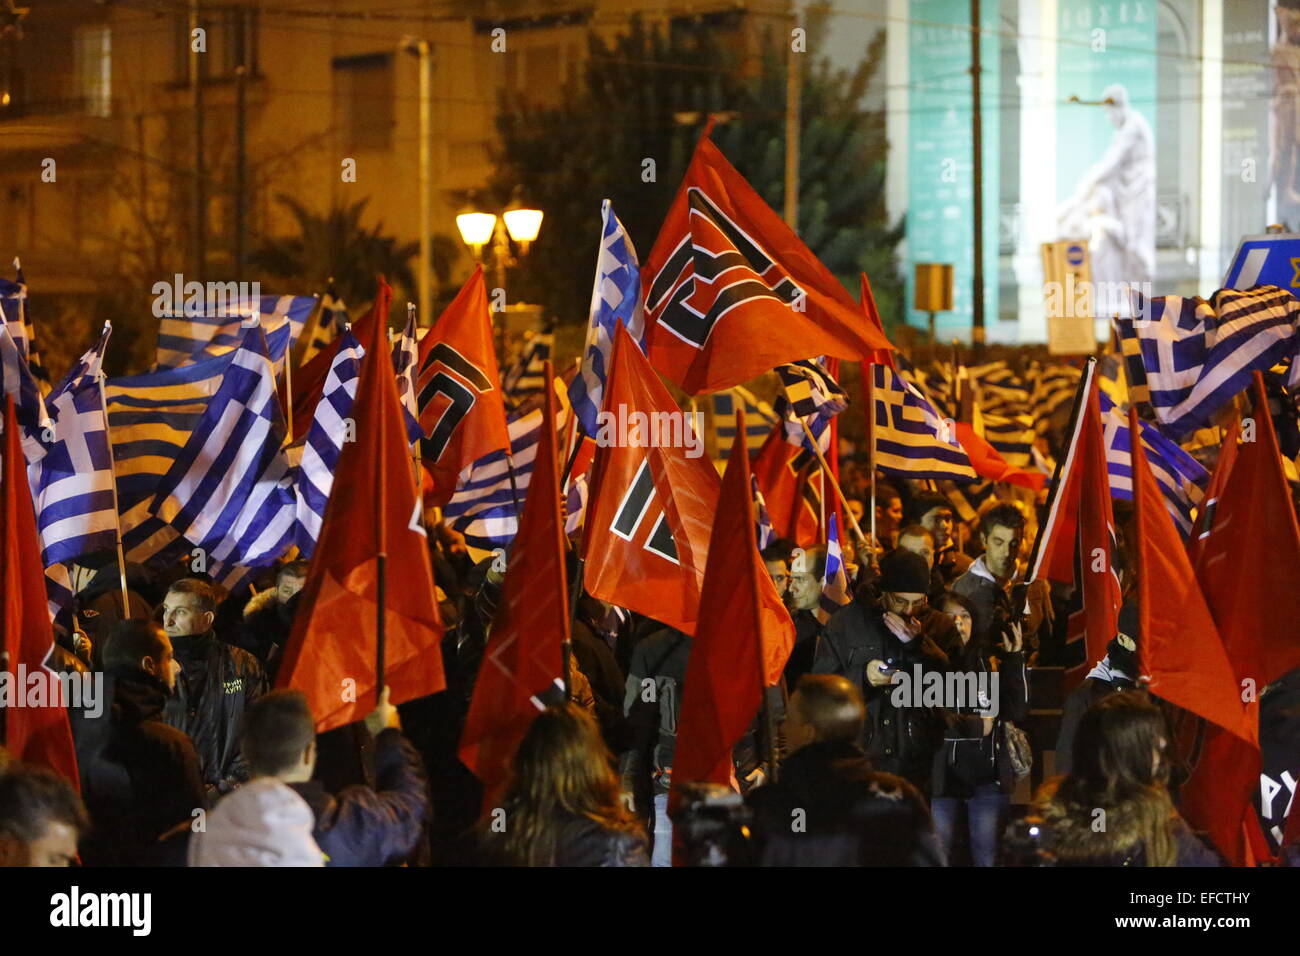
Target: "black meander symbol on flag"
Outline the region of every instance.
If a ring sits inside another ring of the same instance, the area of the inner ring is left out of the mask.
[[[634,539],[637,531],[648,518],[654,522],[650,532],[642,547],[647,550],[676,564],[680,564],[674,539],[662,507],[654,509],[655,487],[648,457],[641,464],[634,478],[620,503],[610,527],[611,532],[630,542]]]
[[[647,309],[674,335],[699,348],[704,347],[717,321],[731,309],[760,298],[772,298],[788,305],[804,293],[780,268],[775,261],[709,200],[700,188],[688,188],[688,202],[691,227],[653,281],[647,299]],[[714,285],[728,271],[721,289]]]
[[[419,422],[426,434],[422,441],[422,456],[434,461],[438,461],[456,429],[473,408],[480,394],[492,391],[492,386],[485,372],[450,345],[439,343],[433,347],[421,372],[417,404],[420,414]],[[444,402],[435,401],[439,395],[446,397]]]

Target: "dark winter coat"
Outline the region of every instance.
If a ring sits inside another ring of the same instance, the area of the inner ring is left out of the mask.
[[[566,815],[559,820],[555,847],[550,862],[536,864],[561,867],[649,867],[648,842],[644,831],[637,827],[611,827],[586,817]],[[519,865],[518,861],[508,858],[503,851],[496,833],[488,831],[481,838],[477,858],[480,865],[493,866]],[[510,807],[505,807],[505,819],[510,818]]]
[[[992,633],[995,621],[999,618],[1007,619],[1011,617],[1012,607],[1009,592],[990,576],[981,556],[968,570],[953,582],[951,590],[968,598],[973,606],[972,640],[993,642],[999,635]]]
[[[1036,798],[1035,808],[1046,829],[1046,845],[1060,866],[1140,867],[1148,865],[1139,822],[1142,816],[1130,803],[1121,802],[1113,806],[1080,805],[1068,803],[1061,797],[1059,778],[1045,784]],[[1176,867],[1211,867],[1223,865],[1221,858],[1195,835],[1171,805],[1169,809],[1177,851]],[[1097,828],[1098,810],[1105,811],[1105,828]]]
[[[71,711],[82,793],[94,828],[80,846],[86,865],[154,865],[158,837],[180,824],[190,824],[196,810],[206,808],[206,797],[195,747],[185,734],[160,720],[167,702],[167,689],[158,679],[136,668],[106,672],[103,691],[110,705],[98,718],[91,718],[78,711]]]
[[[945,866],[944,856],[933,831],[929,812],[919,791],[905,779],[875,770],[866,755],[856,745],[846,741],[808,744],[785,759],[779,782],[752,790],[745,799],[754,814],[753,828],[755,859],[762,866]]]
[[[905,777],[927,794],[935,752],[942,741],[942,723],[939,713],[929,707],[896,707],[890,698],[894,686],[873,686],[866,677],[866,665],[873,660],[892,662],[912,679],[919,664],[922,677],[933,670],[943,674],[949,664],[946,655],[924,634],[905,644],[885,627],[882,608],[858,598],[833,615],[817,650],[813,672],[840,674],[859,685],[868,709],[862,745],[876,768]]]
[[[332,796],[319,780],[289,784],[311,807],[316,820],[313,835],[325,856],[327,867],[397,865],[407,859],[416,848],[429,815],[429,798],[419,755],[398,729],[387,728],[374,741],[375,788],[354,785]]]
[[[264,673],[255,658],[246,651],[218,640],[211,631],[206,634],[172,638],[174,654],[181,667],[174,694],[167,702],[163,720],[190,736],[199,757],[204,783],[218,794],[224,794],[249,778],[249,771],[239,752],[240,722],[245,711],[265,690]]]
[[[624,792],[646,795],[647,775],[655,793],[667,792],[670,783],[667,773],[673,766],[680,701],[692,642],[689,636],[671,628],[665,628],[637,643],[633,651],[624,700],[628,740],[621,762]],[[648,680],[653,682],[653,693],[642,683]]]
[[[944,730],[943,745],[935,755],[931,793],[935,797],[970,798],[977,786],[996,782],[1005,793],[1014,787],[1015,778],[1006,747],[1006,722],[1023,722],[1029,714],[1028,683],[1023,652],[992,651],[969,644],[957,655],[950,658],[952,670],[985,677],[990,683],[994,674],[997,679],[998,711],[990,734],[984,735],[984,718],[977,713],[978,708],[969,706],[943,710]]]

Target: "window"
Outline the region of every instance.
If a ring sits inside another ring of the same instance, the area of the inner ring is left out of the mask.
[[[85,113],[90,116],[107,117],[111,114],[111,76],[111,31],[109,25],[78,26],[75,35],[74,57],[77,88],[76,95]]]
[[[392,55],[386,52],[367,55],[333,59],[332,63],[335,83],[336,124],[346,148],[391,149],[394,125],[394,72]]]

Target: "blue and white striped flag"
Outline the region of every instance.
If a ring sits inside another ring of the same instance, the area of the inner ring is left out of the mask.
[[[45,568],[45,581],[48,610],[52,627],[57,635],[70,635],[74,628],[75,594],[72,587],[68,568],[61,563]]]
[[[408,317],[402,333],[393,344],[392,357],[409,443],[413,444],[424,436],[424,432],[418,421],[418,398],[416,390],[416,380],[418,360],[418,345],[415,306],[408,303]]]
[[[1152,472],[1163,494],[1172,519],[1184,537],[1190,536],[1193,525],[1193,512],[1201,503],[1210,475],[1203,467],[1177,444],[1161,433],[1155,424],[1143,420],[1140,424],[1143,446]],[[1113,498],[1132,500],[1131,439],[1128,420],[1105,393],[1101,391],[1100,398],[1110,489]]]
[[[1209,300],[1167,295],[1136,304],[1134,318],[1115,318],[1126,357],[1136,351],[1141,367],[1129,361],[1128,371],[1141,377],[1131,378],[1130,385],[1142,386],[1158,421],[1176,438],[1209,424],[1214,414],[1238,393],[1248,387],[1254,370],[1266,370],[1283,360],[1291,360],[1290,386],[1300,383],[1300,303],[1289,291],[1275,286],[1262,286],[1246,291],[1221,289]]]
[[[828,533],[824,574],[822,580],[822,588],[819,600],[818,616],[824,624],[837,611],[852,600],[848,586],[847,572],[845,566],[838,533],[838,519],[835,511],[831,510],[827,521]]]
[[[454,495],[443,509],[444,520],[464,535],[468,546],[484,550],[508,546],[517,532],[517,515],[505,452],[498,450],[476,461],[461,473]],[[507,420],[520,507],[526,498],[543,425],[542,410],[535,409]]]
[[[872,372],[872,411],[871,426],[874,449],[872,460],[879,470],[914,478],[950,479],[974,481],[976,477],[969,460],[949,425],[919,392],[887,366],[872,363],[870,367]]]
[[[157,567],[171,564],[191,548],[167,522],[152,514],[150,507],[158,485],[186,446],[233,361],[234,352],[175,369],[107,381],[106,391],[124,549],[130,561]]]
[[[326,292],[319,298],[319,309],[311,316],[303,333],[305,339],[297,365],[305,364],[330,345],[342,332],[349,321],[346,305],[337,295],[333,277],[328,280]]]
[[[1033,452],[1034,441],[1037,437],[1032,416],[1028,414],[1002,415],[985,412],[981,409],[984,438],[995,451],[1009,464],[1015,467],[1026,469],[1034,467]]]
[[[779,419],[771,405],[759,399],[743,387],[737,386],[727,390],[714,393],[711,397],[715,440],[718,456],[725,459],[729,456],[736,430],[735,415],[737,408],[743,409],[746,447],[751,455],[759,450]]]
[[[296,541],[305,558],[310,558],[318,539],[335,472],[345,441],[355,439],[351,417],[359,375],[359,365],[365,351],[349,328],[343,332],[302,449],[295,480],[297,525]]]
[[[585,433],[593,437],[597,432],[597,417],[603,403],[603,394],[617,323],[621,321],[643,352],[646,346],[646,330],[641,296],[639,260],[632,242],[607,199],[602,202],[602,233],[590,310],[590,317],[582,364],[569,390],[571,404]]]
[[[154,514],[170,523],[183,538],[223,566],[265,567],[281,556],[293,542],[295,527],[295,503],[290,469],[282,448],[286,430],[262,328],[251,320],[215,395],[210,399],[189,440],[160,483],[150,507]]]
[[[780,379],[785,397],[790,404],[795,415],[805,417],[819,413],[828,419],[847,408],[849,397],[824,367],[820,360],[809,359],[781,365],[775,369]]]
[[[502,387],[505,399],[514,406],[520,405],[524,400],[545,388],[545,362],[552,357],[555,337],[553,326],[531,335],[513,364],[502,379]]]
[[[40,436],[48,421],[48,416],[39,386],[32,374],[25,356],[11,335],[8,323],[0,325],[0,399],[5,395],[13,396],[15,413],[20,429],[25,458],[29,466],[39,461],[47,452]]]
[[[46,401],[52,441],[45,441],[46,453],[29,471],[44,566],[74,562],[80,555],[116,546],[117,522],[114,510],[114,478],[99,379],[104,351],[112,330],[107,322],[95,347],[85,353],[64,380]]]
[[[160,320],[155,367],[159,370],[176,368],[233,351],[239,347],[243,337],[241,324],[257,313],[266,336],[268,354],[278,371],[299,337],[307,319],[316,305],[315,296],[280,296],[262,295],[257,302],[234,301],[223,307],[213,306],[200,313],[191,314],[179,309]]]
[[[760,552],[766,549],[771,543],[775,536],[774,530],[766,504],[756,476],[751,473],[751,491],[756,513],[756,529],[757,547]]]

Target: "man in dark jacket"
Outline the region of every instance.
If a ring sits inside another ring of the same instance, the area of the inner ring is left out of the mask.
[[[387,687],[377,707],[365,717],[366,727],[375,738],[375,789],[356,784],[332,796],[320,781],[312,779],[316,763],[316,738],[313,717],[304,694],[296,690],[277,690],[263,696],[249,708],[242,736],[243,751],[255,776],[275,778],[290,786],[307,802],[315,817],[313,837],[326,857],[326,866],[383,866],[404,863],[416,849],[429,813],[429,798],[419,755],[402,734],[396,706],[390,705]]]
[[[948,662],[946,656],[925,633],[917,614],[926,606],[930,576],[928,567],[921,557],[900,547],[881,559],[877,598],[861,593],[830,619],[814,660],[813,673],[844,675],[861,689],[867,708],[863,745],[876,767],[905,777],[926,794],[934,755],[941,741],[942,726],[939,715],[927,707],[896,707],[891,699],[894,675],[902,671],[915,682],[931,671],[945,672]]]
[[[992,633],[998,621],[1010,619],[1013,611],[1010,592],[1011,584],[1017,572],[1019,555],[1023,542],[1026,521],[1023,515],[1013,504],[1000,504],[987,511],[980,521],[980,539],[985,551],[965,572],[953,582],[952,590],[968,598],[974,607],[973,638],[979,642],[996,642],[1003,635]]]
[[[755,858],[761,866],[941,866],[945,864],[924,801],[916,788],[900,777],[876,771],[857,744],[865,719],[865,708],[857,688],[843,676],[812,675],[804,677],[791,699],[786,727],[788,741],[794,752],[784,761],[780,782],[752,790],[746,799],[754,814]]]
[[[164,720],[189,735],[199,756],[205,785],[217,795],[224,794],[249,778],[248,768],[239,753],[238,728],[245,709],[265,691],[263,671],[252,654],[218,640],[212,630],[218,600],[211,584],[195,579],[181,579],[170,586],[162,604],[163,626],[172,643],[175,658],[180,667],[174,693],[167,703]]]
[[[1110,694],[1133,689],[1137,686],[1138,666],[1136,650],[1139,620],[1137,605],[1129,603],[1121,608],[1118,623],[1118,634],[1107,644],[1107,653],[1089,672],[1084,680],[1066,697],[1056,745],[1054,772],[1058,774],[1070,773],[1072,767],[1072,756],[1075,737],[1082,716],[1092,705]]]
[[[175,666],[169,637],[152,621],[131,620],[117,624],[104,646],[104,693],[111,702],[108,712],[94,719],[71,710],[82,793],[94,826],[81,845],[86,865],[155,865],[160,862],[158,838],[179,824],[191,822],[207,802],[195,746],[185,734],[161,721],[167,698],[175,684]]]
[[[238,629],[238,646],[252,653],[269,675],[268,662],[282,652],[292,629],[296,603],[292,599],[304,588],[308,566],[306,561],[295,561],[284,564],[277,570],[275,587],[254,595],[244,607],[242,622]]]

